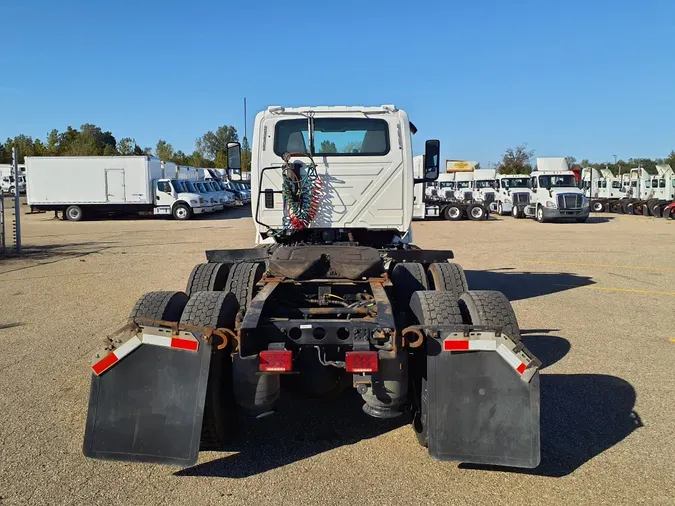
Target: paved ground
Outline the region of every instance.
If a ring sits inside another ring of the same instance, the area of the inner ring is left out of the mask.
[[[671,262],[675,241],[675,222],[630,216],[595,217],[587,224],[538,224],[534,221],[497,218],[481,223],[424,222],[414,224],[415,241],[424,248],[452,248],[467,271],[472,288],[501,288],[513,302],[528,346],[546,364],[541,378],[543,463],[536,471],[517,473],[435,462],[418,446],[409,426],[379,423],[361,414],[358,399],[350,396],[333,405],[285,398],[281,413],[265,420],[257,427],[248,427],[231,453],[202,453],[197,467],[177,472],[170,467],[90,461],[80,453],[88,395],[90,356],[105,334],[123,323],[136,298],[146,291],[182,289],[193,265],[203,260],[203,249],[248,247],[254,238],[251,220],[240,211],[187,223],[151,219],[70,223],[51,219],[49,213],[24,217],[24,242],[31,251],[24,259],[0,259],[0,504],[349,504],[570,504],[673,504],[675,495],[675,440],[673,433],[675,386],[675,265]]]

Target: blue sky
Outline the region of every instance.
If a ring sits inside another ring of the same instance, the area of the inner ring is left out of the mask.
[[[250,138],[253,114],[269,105],[395,104],[407,111],[419,130],[414,145],[419,153],[426,138],[440,138],[443,157],[495,162],[507,147],[524,142],[540,156],[572,156],[607,161],[616,153],[620,158],[665,156],[675,145],[675,1],[504,1],[488,0],[432,2],[390,1],[191,1],[119,0],[115,2],[24,0],[2,3],[2,65],[0,69],[0,140],[23,132],[44,139],[50,129],[94,123],[118,137],[133,136],[141,146],[154,146],[160,136],[187,153],[193,151],[195,137],[222,124],[234,124],[243,136],[242,98],[248,97]]]

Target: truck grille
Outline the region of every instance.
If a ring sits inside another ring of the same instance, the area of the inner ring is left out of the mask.
[[[494,202],[495,198],[495,196],[494,192],[486,192],[484,195],[484,202],[490,204],[488,203]]]
[[[530,194],[528,193],[522,192],[520,193],[516,193],[512,194],[513,203],[516,204],[522,204],[526,205],[529,204],[530,200]]]
[[[557,203],[559,209],[577,209],[582,208],[582,196],[579,194],[559,194],[557,197],[558,202]]]
[[[472,200],[473,196],[473,193],[470,191],[466,192],[464,192],[464,200]]]

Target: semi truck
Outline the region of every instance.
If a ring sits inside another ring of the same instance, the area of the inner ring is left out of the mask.
[[[0,192],[13,194],[18,187],[19,193],[25,193],[25,165],[23,164],[18,165],[19,171],[19,177],[18,186],[15,180],[15,176],[13,166],[10,164],[0,164]]]
[[[471,172],[457,172],[449,173],[440,173],[436,181],[415,185],[414,192],[414,200],[413,219],[442,218],[451,221],[458,221],[464,219],[469,219],[477,221],[487,219],[489,215],[489,207],[481,201],[474,200],[471,188]],[[424,166],[424,155],[418,155],[413,158],[413,174],[416,181],[423,176]]]
[[[496,189],[497,213],[502,216],[510,214],[515,218],[523,218],[525,209],[530,203],[531,199],[530,180],[530,176],[522,174],[500,174],[496,176],[496,181],[495,185]]]
[[[148,213],[161,216],[170,216],[179,220],[185,220],[207,211],[208,198],[191,189],[186,189],[182,181],[163,177],[165,169],[158,158],[145,155],[138,156],[30,157],[26,157],[27,203],[34,210],[45,210],[62,211],[65,219],[78,222],[88,215]]]
[[[564,219],[573,219],[580,223],[586,222],[590,214],[589,201],[582,189],[578,187],[577,179],[574,172],[569,170],[565,158],[561,157],[543,157],[536,159],[536,166],[531,175],[530,182],[531,202],[523,209],[525,216],[532,217],[541,223],[548,221]]]
[[[149,292],[136,301],[125,326],[110,334],[92,360],[90,394],[83,448],[86,457],[192,466],[201,450],[228,450],[240,423],[253,424],[260,417],[273,415],[286,389],[330,399],[347,389],[362,399],[363,423],[370,417],[382,419],[408,416],[412,427],[410,435],[436,459],[482,464],[534,468],[540,463],[539,362],[523,345],[514,309],[501,292],[470,290],[451,250],[427,250],[414,245],[412,236],[413,198],[416,186],[435,181],[439,174],[440,142],[426,140],[422,177],[413,177],[412,130],[407,113],[392,105],[379,106],[269,107],[255,116],[251,171],[254,248],[205,251],[207,262],[194,266],[184,291]],[[241,149],[238,143],[227,144],[228,167],[240,167]],[[336,147],[334,152],[317,155],[314,148],[326,140]]]

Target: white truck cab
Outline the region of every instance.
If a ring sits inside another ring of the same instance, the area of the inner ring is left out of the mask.
[[[493,211],[497,210],[495,187],[496,179],[496,169],[482,169],[478,168],[473,171],[473,178],[471,182],[471,188],[473,192],[473,199],[479,202],[482,202],[490,206]]]
[[[496,192],[497,210],[498,214],[503,215],[511,214],[515,218],[520,218],[524,217],[524,210],[530,203],[531,198],[530,183],[530,176],[523,174],[500,174],[496,176]]]
[[[525,216],[534,217],[540,222],[568,218],[574,218],[578,222],[585,222],[590,214],[589,199],[583,194],[583,190],[578,187],[574,172],[569,170],[565,158],[559,157],[551,157],[547,158],[537,158],[536,170],[531,172],[531,204],[525,207]]]
[[[474,197],[472,186],[473,180],[473,172],[456,172],[454,175],[455,184],[454,191],[454,195],[457,200],[464,201],[472,200]]]
[[[412,129],[406,113],[392,105],[378,106],[328,106],[289,108],[271,106],[255,116],[251,166],[252,211],[256,229],[256,243],[279,242],[292,235],[296,241],[319,235],[324,240],[348,240],[368,244],[376,240],[394,243],[407,243],[412,241],[413,190],[415,183],[421,184],[437,179],[440,150],[439,141],[427,141],[425,148],[425,177],[417,179],[413,177]],[[303,180],[303,186],[312,194],[292,199],[292,180]],[[291,202],[294,208],[289,211],[286,202]]]

